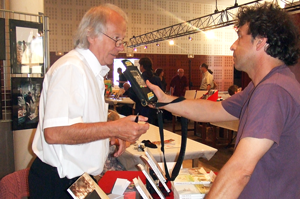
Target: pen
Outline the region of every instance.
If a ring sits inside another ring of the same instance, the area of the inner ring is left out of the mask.
[[[138,121],[139,113],[137,113],[135,120],[136,124]]]

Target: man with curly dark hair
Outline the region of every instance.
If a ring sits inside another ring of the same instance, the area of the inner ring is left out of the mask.
[[[255,199],[278,198],[300,198],[300,121],[300,84],[288,66],[296,63],[299,57],[299,38],[298,31],[287,13],[276,5],[265,3],[254,6],[239,8],[236,25],[238,38],[230,48],[233,52],[234,65],[236,69],[247,73],[252,81],[244,90],[221,102],[214,102],[206,100],[185,100],[179,103],[166,105],[164,109],[192,120],[202,122],[226,121],[239,119],[240,123],[237,135],[235,151],[232,156],[219,172],[206,199],[230,198]],[[159,102],[171,102],[175,97],[166,95],[155,86],[147,82],[149,87],[155,92]]]

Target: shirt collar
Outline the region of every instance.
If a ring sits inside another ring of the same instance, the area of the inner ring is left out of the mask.
[[[101,75],[103,78],[109,72],[110,68],[105,65],[101,65],[94,54],[88,49],[76,48],[76,51],[80,53],[85,59],[89,66],[93,72],[95,76]]]

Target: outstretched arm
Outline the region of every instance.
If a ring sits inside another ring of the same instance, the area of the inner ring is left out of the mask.
[[[162,108],[176,114],[185,117],[194,121],[205,122],[227,121],[232,120],[236,120],[237,118],[233,116],[226,111],[221,104],[221,102],[215,102],[207,100],[203,100],[199,99],[201,100],[185,100],[181,102],[167,105]],[[154,92],[158,99],[158,102],[162,102],[167,103],[172,101],[177,98],[176,97],[168,95],[167,95],[158,87],[152,84],[148,81],[147,80],[147,84],[150,89]]]

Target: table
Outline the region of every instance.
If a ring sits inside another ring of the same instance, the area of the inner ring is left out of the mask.
[[[133,110],[133,114],[134,114],[135,104],[135,102],[128,97],[119,97],[118,99],[114,98],[105,98],[106,103],[110,104],[108,105],[113,105],[115,112],[116,110],[116,108],[118,104],[123,104],[132,105]]]
[[[233,121],[216,122],[211,122],[210,125],[224,129],[225,129],[229,130],[228,139],[228,143],[226,144],[230,145],[232,143],[233,139],[233,133],[238,131],[239,124],[239,120],[231,120]],[[216,138],[216,128],[214,128],[213,131],[214,131],[214,135],[213,136],[215,140]]]
[[[212,158],[217,151],[217,149],[211,147],[195,141],[191,140],[192,139],[187,139],[187,145],[184,160],[193,159],[193,167],[198,167],[198,158],[204,158],[208,160]],[[145,163],[139,157],[145,153],[141,151],[140,152],[134,149],[134,145],[132,145],[126,149],[126,150],[118,159],[124,166],[128,170],[137,170],[136,165]],[[165,145],[165,156],[167,162],[175,162],[180,151],[181,135],[176,134],[171,132],[167,130],[164,130],[164,139],[166,140],[170,139],[174,139],[174,145]],[[160,141],[159,128],[156,126],[150,124],[149,130],[139,138],[138,142],[142,142],[144,140],[149,140],[152,142],[156,141]],[[151,153],[152,153],[157,162],[163,162],[163,155],[160,149],[160,145],[157,146],[159,147],[154,149],[149,147]]]
[[[212,122],[209,124],[226,129],[237,132],[238,131],[239,121],[240,120],[232,120],[232,121],[216,122]]]

